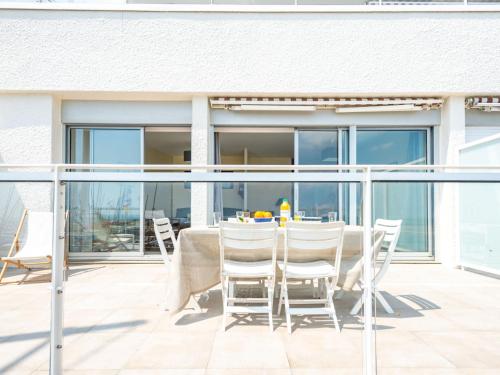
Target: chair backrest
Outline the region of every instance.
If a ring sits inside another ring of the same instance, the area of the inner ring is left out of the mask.
[[[255,223],[236,223],[221,221],[219,225],[219,236],[220,252],[221,272],[227,255],[227,250],[231,249],[231,257],[238,260],[238,252],[246,256],[250,252],[259,251],[259,260],[271,258],[274,266],[276,262],[277,240],[277,228],[278,226],[276,222]]]
[[[340,268],[342,253],[345,224],[343,221],[329,223],[307,222],[289,222],[286,224],[285,241],[284,266],[285,270],[290,255],[290,251],[314,254],[320,258],[332,260],[338,273]]]
[[[395,220],[377,219],[375,223],[374,230],[384,231],[384,235],[382,243],[382,247],[386,249],[386,255],[384,260],[381,266],[375,276],[374,281],[376,285],[386,272],[390,264],[397,245],[401,230],[402,220]]]
[[[144,217],[146,219],[155,219],[164,218],[165,216],[164,210],[145,210]]]
[[[168,255],[167,250],[164,243],[165,240],[169,239],[172,241],[174,248],[174,252],[177,251],[178,243],[174,232],[171,224],[169,218],[153,218],[154,228],[155,234],[160,250],[162,256],[165,264],[168,269],[168,264],[170,263],[170,259]]]
[[[24,256],[43,256],[52,255],[53,222],[53,216],[52,212],[38,212],[28,211],[28,220],[27,235],[25,244],[20,251],[22,251]]]

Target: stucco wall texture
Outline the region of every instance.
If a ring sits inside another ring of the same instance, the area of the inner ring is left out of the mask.
[[[500,75],[498,69],[500,58],[500,12],[469,12],[333,13],[249,13],[153,12],[48,10],[5,10],[0,10],[0,91],[101,92],[144,92],[202,94],[243,94],[372,95],[425,94],[429,95],[494,94],[500,92]]]

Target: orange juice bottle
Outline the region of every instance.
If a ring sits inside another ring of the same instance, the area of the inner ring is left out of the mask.
[[[284,227],[286,223],[286,222],[290,220],[290,205],[288,201],[288,199],[284,198],[280,206],[280,227]]]

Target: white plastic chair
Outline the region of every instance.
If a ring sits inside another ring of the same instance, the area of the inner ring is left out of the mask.
[[[291,333],[291,315],[329,315],[333,320],[337,331],[340,331],[333,300],[333,295],[337,284],[341,262],[345,223],[340,221],[331,223],[289,222],[286,226],[284,260],[277,263],[282,273],[282,280],[278,311],[279,315],[283,302],[285,305],[288,333]],[[323,280],[326,291],[324,298],[299,299],[289,299],[287,280],[312,280],[314,279]],[[301,259],[301,253],[308,254],[314,253],[318,260],[301,262],[290,261],[289,258]],[[322,304],[324,307],[290,307],[290,305],[303,305],[305,304]]]
[[[52,212],[39,212],[25,211],[21,220],[13,243],[6,257],[1,257],[0,262],[6,263],[0,275],[0,282],[5,270],[7,264],[11,264],[19,268],[23,268],[29,271],[33,266],[43,264],[50,264],[52,257],[53,216]],[[27,215],[28,221],[27,235],[25,244],[17,251],[15,251],[19,245],[18,241],[24,222],[24,217]]]
[[[176,238],[175,233],[171,224],[169,218],[162,217],[164,218],[153,218],[154,229],[156,238],[158,243],[163,260],[167,270],[167,273],[170,272],[170,265],[172,260],[167,251],[164,241],[170,239],[172,242],[174,249],[174,253],[177,253],[179,250],[179,245],[178,238]],[[202,310],[199,302],[202,298],[208,300],[208,293],[201,293],[198,301],[193,295],[191,298],[194,303],[195,309],[196,311],[201,312]]]
[[[238,223],[220,222],[219,230],[221,279],[223,302],[223,330],[226,326],[226,315],[234,313],[241,313],[268,314],[270,331],[273,332],[273,321],[272,317],[276,264],[277,234],[277,223],[273,222],[265,223]],[[239,298],[230,293],[230,283],[234,280],[262,280],[267,283],[267,297],[255,298]],[[258,251],[260,260],[247,260],[242,256],[251,254]]]
[[[174,248],[174,252],[176,252],[178,248],[178,242],[169,219],[164,217],[162,218],[153,218],[154,228],[155,235],[157,240],[164,263],[168,271],[170,270],[170,265],[171,260],[168,254],[164,241],[170,239],[172,242]]]
[[[390,305],[383,296],[377,289],[378,285],[388,269],[395,251],[400,234],[402,222],[402,220],[393,220],[377,219],[374,227],[375,231],[384,231],[384,236],[382,240],[382,248],[386,250],[386,256],[379,269],[375,273],[373,280],[373,295],[376,300],[378,300],[384,309],[389,314],[393,314],[394,312]],[[353,315],[358,314],[363,304],[363,300],[361,296],[351,310],[350,314]],[[357,284],[363,291],[364,285],[363,280],[361,278]],[[375,258],[378,254],[374,254]]]

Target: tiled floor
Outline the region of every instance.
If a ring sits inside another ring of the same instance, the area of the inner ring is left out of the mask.
[[[221,332],[221,299],[219,289],[211,290],[208,302],[204,303],[202,313],[190,308],[171,318],[161,307],[166,288],[166,277],[163,265],[106,265],[94,264],[73,266],[65,294],[65,326],[64,365],[67,374],[181,375],[216,374],[318,375],[325,374],[360,374],[362,363],[362,319],[348,314],[359,293],[348,294],[336,302],[342,326],[342,333],[336,333],[331,322],[322,318],[294,318],[295,328],[292,335],[287,334],[283,316],[275,316],[275,332],[269,333],[265,316],[241,316],[230,319],[227,331]],[[500,374],[500,280],[465,271],[447,269],[439,265],[394,264],[390,269],[381,287],[396,312],[391,316],[377,309],[377,358],[380,375],[402,374]],[[50,304],[49,275],[47,271],[33,272],[22,284],[23,274],[11,270],[0,290],[0,374],[48,374]]]

